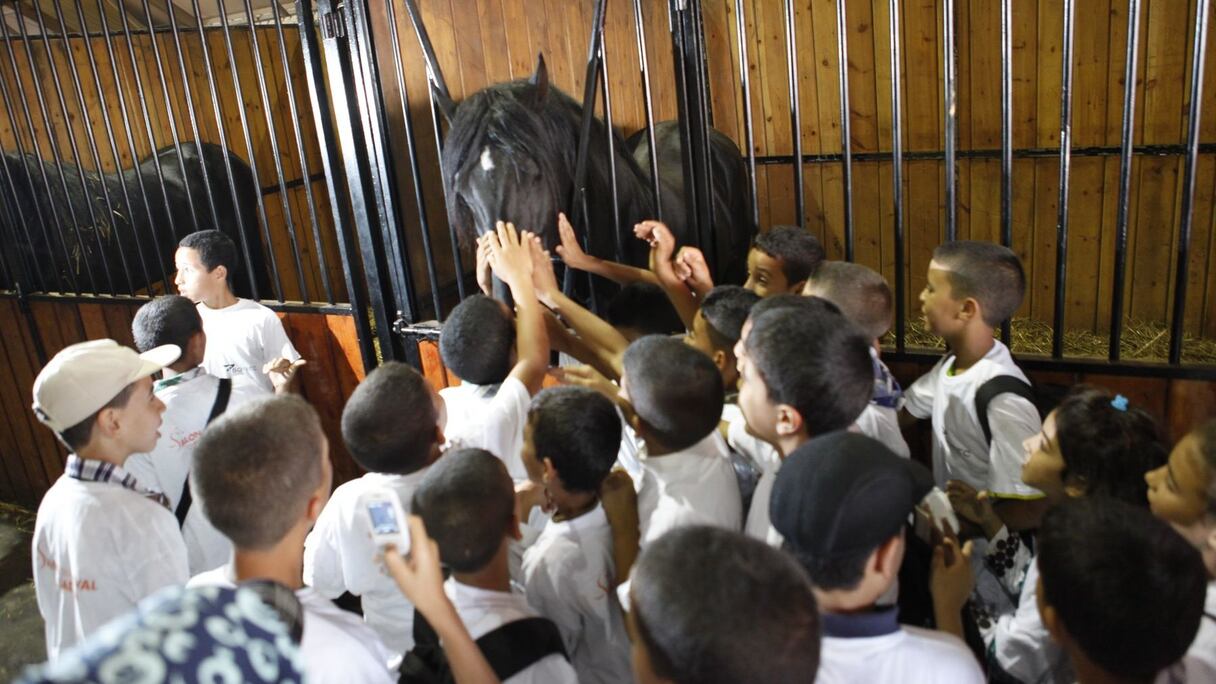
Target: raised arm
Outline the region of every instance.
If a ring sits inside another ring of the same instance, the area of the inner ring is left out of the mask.
[[[564,213],[559,213],[558,226],[561,243],[556,249],[558,254],[568,267],[598,275],[623,285],[641,281],[659,284],[655,275],[649,271],[624,264],[595,257],[586,253],[579,243],[574,230]]]
[[[675,239],[669,228],[659,221],[647,220],[636,225],[634,229],[635,236],[649,243],[650,249],[649,265],[652,272],[672,303],[686,329],[691,330],[698,308],[697,298],[675,271],[672,260],[675,249]]]
[[[512,224],[499,221],[495,233],[490,233],[490,265],[496,275],[508,285],[516,306],[516,341],[517,361],[509,376],[519,380],[532,395],[540,390],[548,368],[549,356],[549,343],[541,305],[536,296],[532,276],[533,266],[530,250],[532,235],[525,231],[521,236]]]

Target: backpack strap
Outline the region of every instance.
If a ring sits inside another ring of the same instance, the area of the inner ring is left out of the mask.
[[[988,416],[988,408],[991,401],[1001,394],[1014,394],[1024,398],[1034,404],[1036,399],[1034,390],[1030,384],[1012,375],[999,375],[986,381],[977,389],[975,397],[975,408],[986,442],[991,444],[992,437]]]
[[[232,381],[228,378],[219,379],[217,394],[206,422],[207,426],[226,410],[231,395]],[[187,475],[178,504],[174,512],[180,528],[184,526],[185,521],[192,503],[192,497],[189,484],[189,476]]]
[[[549,655],[558,654],[568,660],[563,641],[555,623],[539,616],[509,622],[483,635],[476,643],[500,681],[504,681]]]

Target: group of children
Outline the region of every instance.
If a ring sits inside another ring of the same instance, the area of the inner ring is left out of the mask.
[[[1017,256],[996,244],[952,241],[936,249],[920,299],[926,324],[949,348],[939,364],[905,391],[881,361],[879,342],[892,323],[892,293],[881,275],[856,264],[826,261],[817,239],[794,227],[776,227],[757,237],[745,286],[714,285],[698,250],[678,247],[664,224],[644,221],[634,232],[652,247],[648,270],[603,262],[583,254],[562,216],[560,259],[621,283],[615,326],[564,294],[539,237],[502,223],[478,242],[478,279],[486,293],[462,300],[443,324],[439,352],[462,384],[437,391],[413,367],[389,361],[369,373],[342,409],[341,440],[366,475],[333,488],[327,441],[314,408],[289,390],[301,361],[272,312],[230,294],[236,249],[219,233],[187,236],[176,253],[180,294],[148,302],[134,319],[137,352],[106,340],[73,345],[55,356],[34,382],[34,409],[73,452],[39,509],[34,540],[35,583],[52,661],[154,591],[170,585],[229,586],[270,579],[295,592],[303,611],[302,664],[311,681],[710,682],[1216,681],[1216,421],[1205,423],[1169,450],[1151,417],[1123,396],[1077,387],[1041,420],[1034,390],[994,331],[1020,305],[1026,282]],[[364,502],[386,491],[409,512],[410,553],[379,544]],[[932,420],[932,468],[912,460],[900,423]],[[491,274],[508,286],[514,308],[489,296]],[[579,362],[550,367],[554,351]]]

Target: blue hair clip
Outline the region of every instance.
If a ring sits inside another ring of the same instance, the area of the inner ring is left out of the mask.
[[[1120,411],[1125,412],[1127,411],[1129,401],[1127,397],[1121,394],[1117,394],[1115,398],[1112,399],[1110,403],[1112,407]]]

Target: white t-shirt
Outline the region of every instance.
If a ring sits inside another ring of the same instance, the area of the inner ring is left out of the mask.
[[[992,436],[991,445],[986,443],[975,408],[975,394],[979,387],[994,377],[1008,374],[1027,382],[1026,376],[1014,362],[1006,346],[995,340],[992,349],[972,367],[957,375],[948,375],[956,357],[949,353],[905,392],[905,407],[914,417],[932,419],[933,435],[933,469],[937,485],[944,490],[947,480],[961,480],[980,490],[987,490],[999,495],[1023,498],[1038,498],[1043,494],[1021,480],[1021,468],[1025,458],[1024,441],[1041,430],[1041,420],[1034,405],[1023,397],[1007,393],[999,395],[988,405],[988,415]]]
[[[823,634],[819,669],[815,681],[819,684],[866,682],[899,682],[907,684],[947,682],[954,684],[981,684],[986,680],[979,664],[968,648],[957,637],[941,632],[897,624],[894,609],[852,616],[833,614],[823,614]]]
[[[602,506],[597,504],[594,509],[572,520],[548,522],[536,541],[524,554],[523,567],[526,597],[532,607],[557,625],[579,681],[604,683],[631,682],[630,645],[620,607],[611,591],[615,570],[613,559],[612,533]]]
[[[139,601],[165,587],[184,584],[189,577],[185,549],[175,518],[164,506],[116,483],[85,481],[62,475],[44,496],[38,510],[33,539],[33,573],[38,609],[44,621],[48,659],[53,660],[64,650],[84,639],[110,620],[131,610]]]
[[[638,490],[638,511],[642,547],[674,528],[698,524],[712,525],[735,531],[740,531],[742,519],[741,502],[738,486],[725,441],[716,429],[701,441],[684,450],[651,458],[642,450],[642,475]]]
[[[492,453],[504,462],[512,479],[517,483],[527,480],[527,473],[522,461],[523,437],[531,396],[524,384],[517,379],[509,377],[497,386],[481,386],[468,383],[442,389],[439,393],[446,405],[447,423],[444,431],[451,448],[482,448]]]
[[[379,551],[374,544],[366,515],[359,507],[360,497],[369,490],[384,488],[394,491],[398,496],[404,511],[409,512],[413,494],[426,472],[425,468],[409,475],[370,473],[341,485],[334,491],[305,541],[303,580],[322,595],[334,600],[346,591],[361,597],[364,620],[394,654],[401,655],[413,647],[414,607],[402,594],[392,579],[375,559]]]
[[[881,442],[897,455],[906,458],[910,458],[910,450],[901,432],[898,421],[898,414],[895,409],[879,405],[871,402],[865,408],[858,418],[855,424],[859,432]]]
[[[281,356],[293,362],[301,357],[287,336],[281,321],[273,311],[253,300],[238,299],[237,303],[222,309],[212,309],[201,303],[197,305],[207,338],[203,366],[212,376],[234,379],[234,385],[251,386],[269,394],[275,390],[263,368],[269,362]]]
[[[303,632],[300,648],[308,681],[317,684],[342,684],[356,682],[363,684],[382,684],[395,682],[397,678],[390,671],[387,664],[391,657],[377,636],[355,614],[342,610],[311,587],[302,587],[295,592],[303,609]],[[186,586],[192,587],[207,586],[235,587],[235,574],[230,564],[192,577]]]
[[[776,463],[765,467],[755,489],[743,532],[748,536],[766,543],[780,549],[785,539],[771,524],[769,512],[772,491],[781,464],[780,460]]]
[[[131,455],[123,468],[144,485],[162,492],[170,499],[170,510],[176,511],[191,465],[194,450],[210,415],[218,392],[219,379],[206,373],[201,366],[181,374],[156,383],[155,394],[165,405],[159,439],[152,453]],[[181,528],[187,551],[188,565],[191,575],[218,567],[228,562],[232,552],[230,541],[206,519],[200,501],[194,501]],[[261,392],[249,386],[239,387],[234,382],[226,411],[259,396]]]
[[[527,618],[538,617],[522,594],[482,589],[460,583],[453,579],[448,579],[443,586],[471,637],[475,640],[505,624]],[[551,654],[542,658],[506,680],[503,684],[551,684],[576,683],[578,678],[572,665],[561,654]]]
[[[1157,684],[1203,683],[1208,684],[1216,682],[1216,582],[1209,582],[1207,589],[1204,607],[1204,613],[1194,640],[1182,660],[1161,672],[1157,679]]]

